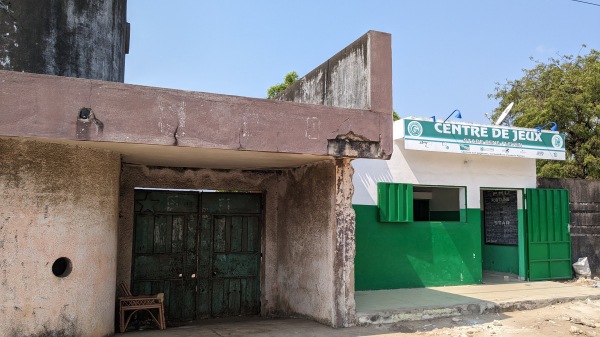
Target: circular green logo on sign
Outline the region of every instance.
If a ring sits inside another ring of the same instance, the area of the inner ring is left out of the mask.
[[[410,135],[413,136],[418,137],[419,135],[420,137],[423,132],[423,128],[421,124],[419,122],[415,121],[411,121],[407,126],[407,130]]]
[[[554,148],[561,148],[563,145],[563,141],[561,136],[559,135],[554,135],[552,138],[552,144]]]

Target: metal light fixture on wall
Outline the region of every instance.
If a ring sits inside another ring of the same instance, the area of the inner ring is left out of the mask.
[[[548,122],[542,126],[538,126],[534,127],[537,131],[537,132],[541,132],[543,128],[548,127],[546,126],[552,125],[551,129],[549,130],[554,131],[558,131],[558,128],[557,123],[553,122]]]
[[[444,120],[443,124],[444,123],[456,112],[458,112],[455,117],[459,119],[463,118],[462,117],[460,111],[457,109],[456,109]]]

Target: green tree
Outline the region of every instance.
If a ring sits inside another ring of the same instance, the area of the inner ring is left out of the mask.
[[[600,51],[592,49],[587,55],[567,55],[549,59],[545,62],[535,61],[535,66],[531,69],[524,69],[522,78],[508,81],[503,84],[497,83],[494,94],[488,96],[499,100],[499,107],[495,109],[493,119],[497,118],[505,106],[511,102],[515,102],[511,119],[513,125],[521,127],[530,127],[540,126],[550,122],[556,122],[560,132],[566,133],[566,161],[537,160],[537,173],[539,177],[600,179]]]
[[[299,76],[298,75],[295,71],[292,71],[285,75],[284,82],[275,85],[270,87],[269,88],[267,92],[267,99],[271,99],[275,98],[278,94],[282,92],[286,89],[297,80]]]
[[[393,112],[393,121],[395,121],[400,120],[400,116],[394,111]]]

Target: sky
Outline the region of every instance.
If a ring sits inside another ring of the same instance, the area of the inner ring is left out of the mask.
[[[446,118],[454,109],[459,109],[463,121],[488,124],[485,113],[492,113],[500,103],[487,97],[494,92],[496,84],[523,77],[522,70],[534,67],[534,60],[543,61],[562,55],[587,54],[590,49],[600,49],[600,0],[588,0],[598,6],[572,0],[362,0],[304,0],[300,1],[196,0],[161,1],[155,0],[128,0],[127,18],[131,25],[130,51],[126,58],[125,83],[249,97],[265,98],[268,87],[283,81],[285,74],[293,70],[302,76],[318,66],[369,30],[381,31],[392,34],[393,80],[393,107],[401,117],[413,116]]]

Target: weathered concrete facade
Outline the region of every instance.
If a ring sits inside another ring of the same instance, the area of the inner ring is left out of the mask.
[[[285,172],[281,183],[278,209],[280,225],[277,232],[277,248],[278,266],[277,281],[279,290],[276,311],[279,315],[288,316],[299,315],[312,318],[330,325],[339,326],[333,313],[335,309],[335,280],[333,265],[335,246],[335,224],[334,220],[335,202],[335,165],[333,160],[295,169]]]
[[[111,81],[123,82],[124,77],[125,55],[128,47],[129,29],[126,20],[126,0],[98,0],[94,1],[76,0],[50,0],[44,1],[30,0],[0,1],[0,69]]]
[[[0,336],[105,336],[113,333],[117,232],[120,156],[113,152],[70,145],[54,144],[32,140],[0,139],[0,241]],[[53,264],[61,257],[69,259],[71,264],[58,276],[53,275]]]
[[[571,217],[570,229],[571,235],[571,249],[573,262],[576,262],[579,257],[588,257],[591,271],[594,276],[600,275],[600,181],[587,180],[581,179],[560,179],[538,178],[537,183],[538,187],[543,188],[557,188],[569,190]]]
[[[96,285],[96,275],[77,276],[75,272],[81,261],[70,257],[74,272],[60,279],[63,285],[70,281],[68,291],[78,302],[72,305],[63,293],[51,292],[46,301],[38,301],[25,290],[12,286],[20,279],[13,276],[27,269],[6,269],[6,282],[0,285],[8,310],[16,303],[32,307],[51,308],[55,304],[66,305],[68,322],[57,320],[45,324],[45,329],[67,335],[96,336],[113,333],[115,284],[131,279],[135,188],[208,189],[263,192],[265,205],[261,242],[262,260],[260,270],[261,314],[268,316],[304,316],[337,327],[354,325],[354,214],[352,210],[352,158],[387,158],[391,153],[391,48],[389,34],[370,32],[360,39],[361,52],[370,55],[359,67],[340,68],[328,83],[354,89],[336,94],[342,102],[344,94],[370,98],[368,105],[357,103],[354,108],[268,100],[138,86],[92,80],[51,76],[0,70],[0,136],[3,142],[0,181],[10,181],[21,170],[35,172],[39,167],[47,179],[35,180],[35,187],[45,191],[54,172],[67,171],[71,179],[87,177],[103,185],[97,189],[83,188],[92,200],[97,193],[114,197],[101,198],[91,207],[84,196],[63,202],[59,210],[63,217],[71,218],[70,209],[77,207],[75,214],[83,219],[81,223],[94,222],[94,226],[72,228],[58,218],[49,225],[48,240],[59,240],[65,233],[93,237],[102,232],[102,240],[96,240],[107,251],[96,255],[96,264],[104,263],[114,271],[105,273],[98,291],[105,298],[94,303],[96,309],[91,314],[80,298]],[[16,334],[41,334],[39,327],[25,316],[17,316],[9,323]],[[65,178],[53,185],[53,192],[43,195],[48,199],[63,200],[77,184]],[[15,201],[0,210],[14,218],[27,218],[29,201]],[[0,229],[1,236],[24,230],[29,224],[22,221]],[[85,322],[93,316],[98,327],[74,331],[69,322]],[[38,162],[31,160],[25,165],[15,165],[31,148],[39,150]],[[0,195],[15,195],[16,190],[7,183],[0,186]],[[16,250],[6,250],[6,261],[20,261]],[[374,94],[374,84],[390,89],[389,94]],[[58,164],[49,159],[63,153],[71,153]],[[55,255],[43,252],[38,258],[55,261]],[[44,205],[36,205],[35,212],[45,214]],[[357,76],[343,77],[344,71],[352,71]],[[350,86],[352,80],[363,81],[361,85]],[[345,63],[340,53],[335,60]],[[352,59],[358,54],[349,52],[348,57]],[[119,163],[123,167],[119,181]],[[109,166],[105,173],[97,170]],[[33,145],[13,147],[20,143]],[[44,293],[34,288],[34,294]]]
[[[353,132],[361,135],[361,142],[377,142],[386,134],[387,126],[380,125],[380,114],[366,110],[350,109],[194,92],[147,87],[107,82],[4,71],[0,71],[0,83],[11,90],[0,91],[0,99],[3,103],[0,112],[3,118],[0,128],[0,135],[19,137],[43,137],[66,141],[87,140],[89,146],[112,148],[118,147],[126,162],[172,166],[204,167],[203,158],[194,159],[180,154],[190,148],[254,151],[282,154],[303,154],[297,164],[324,159],[315,156],[329,156],[328,147],[329,141]],[[241,157],[243,161],[250,161],[248,152],[234,151],[220,157]],[[161,153],[131,145],[163,145]],[[252,167],[268,168],[278,164],[264,161]],[[78,118],[82,107],[92,112],[88,118]],[[384,154],[372,153],[360,153],[373,158],[381,158]],[[213,168],[221,168],[232,163],[213,164]],[[173,163],[175,158],[186,162]],[[285,161],[278,166],[287,167]],[[45,123],[34,123],[41,120]]]
[[[262,171],[193,169],[177,169],[129,165],[124,165],[121,180],[119,241],[117,282],[130,280],[133,233],[133,194],[136,187],[151,188],[229,190],[262,192],[266,203],[265,222],[262,232],[261,311],[265,316],[299,316],[308,317],[332,326],[344,326],[354,322],[345,315],[353,313],[354,305],[346,309],[344,287],[352,288],[352,282],[342,285],[338,280],[351,270],[338,246],[349,239],[336,228],[336,199],[337,187],[336,170],[345,169],[331,159],[293,169]],[[353,300],[353,291],[348,291]],[[331,267],[335,264],[338,271]]]
[[[334,316],[338,326],[351,326],[355,324],[356,315],[355,301],[354,296],[355,292],[354,269],[355,250],[356,246],[355,241],[355,213],[352,207],[352,200],[354,192],[353,178],[354,170],[349,159],[336,159],[335,222],[336,226],[335,241],[334,270],[335,288],[335,309]]]

